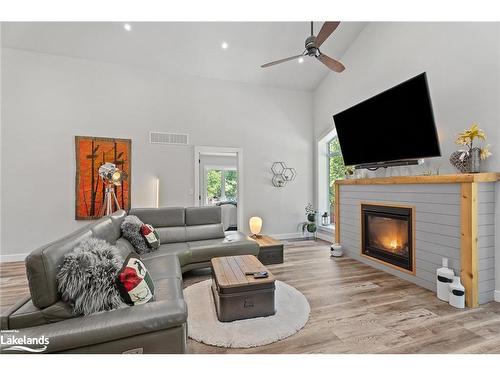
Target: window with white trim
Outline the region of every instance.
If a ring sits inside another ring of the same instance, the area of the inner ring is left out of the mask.
[[[333,222],[334,214],[335,198],[335,194],[334,181],[345,178],[345,167],[341,151],[339,142],[337,137],[335,136],[326,143],[327,167],[326,169],[328,185],[328,199],[327,206],[329,211],[328,211]]]

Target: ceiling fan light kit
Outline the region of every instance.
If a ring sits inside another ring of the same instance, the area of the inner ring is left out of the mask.
[[[261,65],[262,68],[266,68],[275,65],[289,61],[303,58],[305,56],[313,57],[321,62],[331,70],[339,73],[345,70],[344,64],[322,53],[319,48],[326,40],[337,28],[341,22],[335,21],[334,22],[326,21],[317,36],[314,36],[313,23],[311,21],[311,35],[305,39],[305,49],[302,54],[286,58]]]

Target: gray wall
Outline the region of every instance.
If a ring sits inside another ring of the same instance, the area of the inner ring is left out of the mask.
[[[194,205],[194,147],[154,145],[148,143],[149,130],[189,133],[191,145],[236,147],[244,149],[244,223],[252,216],[262,216],[264,223],[264,232],[271,234],[296,233],[306,203],[312,200],[312,166],[313,160],[312,97],[310,93],[193,77],[165,74],[125,66],[10,49],[2,49],[2,110],[1,169],[2,227],[1,246],[2,260],[19,260],[35,248],[75,230],[87,223],[74,220],[75,135],[132,138],[132,207],[154,206],[155,200],[155,175],[160,177],[160,204],[164,206]],[[298,171],[297,179],[282,190],[272,187],[270,167],[275,160],[284,160]],[[19,240],[20,229],[30,235]]]
[[[454,269],[456,275],[460,275],[460,184],[400,184],[396,185],[340,185],[340,242],[349,255],[354,258],[431,290],[436,290],[435,273],[437,268],[441,267],[443,257],[448,257],[450,267]],[[415,276],[388,267],[360,255],[361,247],[360,202],[408,204],[415,206],[416,272]],[[479,184],[479,201],[478,206],[479,220],[479,255],[480,267],[479,282],[480,304],[493,299],[494,281],[494,225],[493,221],[494,199],[493,190],[495,184]]]

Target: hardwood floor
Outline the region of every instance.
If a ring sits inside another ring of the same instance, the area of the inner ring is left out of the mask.
[[[432,292],[347,257],[335,259],[329,257],[328,243],[319,240],[288,242],[285,247],[285,263],[268,266],[276,278],[295,287],[306,296],[311,306],[310,319],[304,328],[296,334],[284,340],[265,346],[248,349],[230,349],[213,347],[189,340],[188,347],[190,353],[500,353],[500,303],[492,302],[475,309],[458,310],[437,299]],[[27,285],[23,262],[1,264],[1,276],[0,302],[3,308],[12,304],[27,290]],[[210,277],[209,270],[198,270],[184,274],[185,287]]]

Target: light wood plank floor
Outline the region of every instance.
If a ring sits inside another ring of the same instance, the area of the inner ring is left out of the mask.
[[[492,302],[475,309],[458,310],[438,300],[432,292],[347,257],[333,259],[329,257],[328,243],[319,241],[305,241],[287,242],[285,249],[285,260],[283,264],[268,266],[278,279],[288,283],[302,292],[307,298],[311,306],[311,316],[306,326],[295,335],[276,343],[256,348],[239,350],[212,347],[189,340],[189,353],[500,353],[500,303]],[[22,294],[28,292],[23,262],[2,264],[0,298],[2,307],[11,305]],[[211,274],[206,270],[188,272],[184,276],[185,286],[207,279]]]

